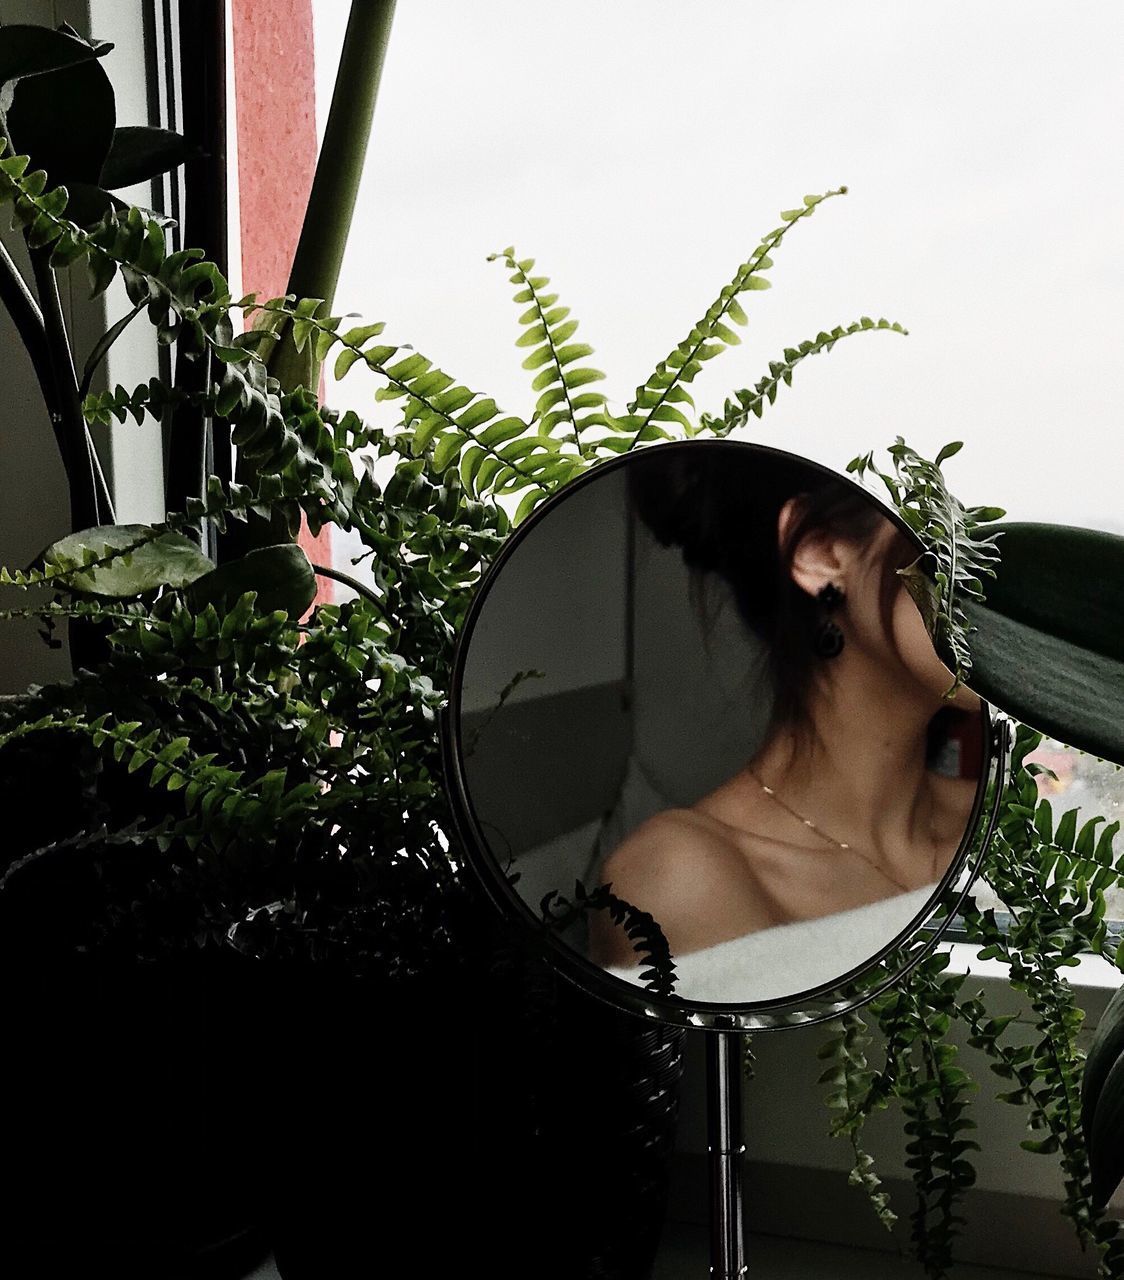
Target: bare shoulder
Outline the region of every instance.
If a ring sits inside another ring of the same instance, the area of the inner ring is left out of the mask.
[[[668,809],[648,819],[630,833],[605,861],[602,883],[612,883],[619,896],[627,896],[625,889],[642,885],[663,896],[680,882],[695,882],[698,876],[728,865],[731,850],[707,821],[689,809]]]
[[[653,816],[636,828],[607,858],[600,878],[616,896],[654,917],[666,936],[673,953],[685,953],[770,923],[768,912],[746,860],[722,834],[718,824],[689,809],[670,809]],[[601,963],[630,964],[636,959],[623,930],[600,923],[594,939]]]

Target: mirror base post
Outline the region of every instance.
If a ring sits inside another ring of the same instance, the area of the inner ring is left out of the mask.
[[[742,1158],[746,1149],[742,1140],[741,1071],[741,1036],[734,1031],[707,1032],[707,1107],[711,1248],[710,1276],[715,1280],[738,1280],[746,1274],[742,1201]]]

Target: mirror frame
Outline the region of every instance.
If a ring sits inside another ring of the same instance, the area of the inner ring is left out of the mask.
[[[800,464],[859,491],[917,547],[919,557],[926,549],[918,536],[892,507],[853,479],[799,455],[757,443],[720,438],[694,439],[655,444],[599,463],[548,498],[510,535],[481,580],[456,640],[448,699],[440,714],[439,727],[447,793],[456,831],[469,861],[493,904],[523,935],[528,944],[547,956],[555,970],[590,994],[619,1009],[664,1024],[715,1030],[757,1031],[812,1024],[841,1016],[867,1002],[898,982],[932,950],[968,895],[995,827],[1001,796],[1009,769],[1012,736],[1009,718],[981,698],[984,762],[964,836],[937,889],[916,916],[879,951],[857,967],[829,981],[788,996],[756,1001],[716,1003],[662,995],[613,975],[566,943],[523,899],[490,848],[473,807],[462,750],[460,712],[465,669],[474,631],[492,588],[515,550],[563,503],[581,488],[655,450],[726,449]]]

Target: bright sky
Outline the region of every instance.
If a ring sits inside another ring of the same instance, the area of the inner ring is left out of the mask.
[[[901,321],[911,334],[864,333],[803,365],[748,436],[842,467],[856,454],[903,436],[928,456],[952,438],[967,444],[945,473],[963,501],[1006,506],[1010,517],[1088,525],[1124,533],[1124,325],[1124,73],[1124,8],[1117,1],[951,0],[924,6],[881,0],[715,0],[687,5],[678,0],[399,0],[362,189],[336,307],[388,322],[386,341],[408,342],[510,412],[529,413],[533,403],[505,273],[485,255],[513,242],[563,294],[618,404],[684,336],[768,230],[806,194],[846,184],[851,190],[795,229],[775,257],[772,291],[742,297],[750,319],[740,347],[713,361],[695,384],[700,408],[717,410],[728,391],[753,384],[785,347],[864,314]],[[349,5],[346,0],[316,0],[317,93],[324,120]],[[376,417],[371,384],[360,369],[328,392],[333,402]]]

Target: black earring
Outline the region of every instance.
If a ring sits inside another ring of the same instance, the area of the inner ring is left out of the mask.
[[[839,626],[827,616],[821,621],[814,638],[814,647],[817,654],[825,658],[833,658],[838,656],[844,647],[844,636]],[[828,583],[816,594],[824,614],[829,615],[844,602],[844,593],[832,583]]]

